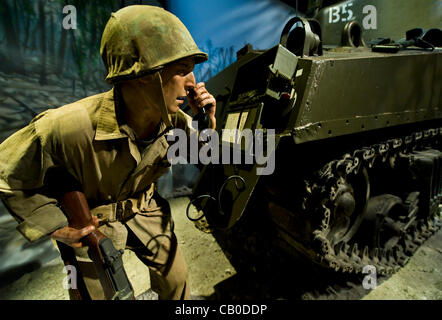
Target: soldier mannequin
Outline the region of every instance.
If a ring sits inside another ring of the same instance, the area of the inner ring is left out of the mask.
[[[168,203],[155,192],[154,182],[170,167],[166,157],[168,145],[164,136],[173,127],[181,128],[190,134],[194,130],[190,125],[191,118],[178,108],[186,96],[195,115],[205,106],[210,128],[215,129],[216,123],[215,117],[216,101],[201,82],[196,84],[193,69],[195,64],[207,60],[207,55],[199,50],[184,25],[172,14],[160,8],[147,6],[131,6],[122,9],[112,15],[103,33],[100,52],[108,70],[107,81],[115,86],[112,90],[39,115],[27,126],[13,135],[0,145],[0,195],[6,206],[19,223],[18,229],[28,240],[33,241],[47,235],[74,248],[88,291],[93,299],[104,299],[98,279],[80,239],[97,228],[111,239],[117,249],[129,248],[149,267],[152,289],[158,293],[160,299],[190,299],[190,289],[186,265],[175,236]],[[82,185],[96,225],[77,230],[67,226],[67,220],[48,191],[45,177],[51,168],[63,168]],[[118,216],[116,212],[118,206],[124,206],[124,216]]]

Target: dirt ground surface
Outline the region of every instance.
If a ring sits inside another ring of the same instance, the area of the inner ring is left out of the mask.
[[[177,237],[188,265],[191,284],[191,293],[194,299],[225,299],[229,300],[254,298],[289,299],[297,296],[285,294],[286,289],[275,289],[287,286],[296,287],[296,281],[288,281],[277,285],[269,283],[262,274],[255,270],[254,266],[249,266],[251,271],[244,272],[235,266],[235,259],[230,252],[224,250],[215,236],[197,229],[192,221],[187,219],[184,212],[189,200],[186,196],[170,200],[176,231]],[[388,279],[379,279],[376,289],[370,290],[362,289],[362,281],[359,285],[353,283],[351,289],[344,289],[343,292],[329,299],[406,300],[425,300],[429,299],[442,300],[442,230],[440,230],[422,245],[414,255],[406,266]],[[29,300],[62,300],[69,299],[67,291],[62,287],[65,276],[62,260],[58,257],[37,270],[27,273],[14,282],[0,288],[0,299]],[[155,293],[143,294],[150,288],[148,270],[135,256],[132,252],[127,250],[123,256],[126,270],[135,290],[135,295],[140,299],[155,299]],[[315,273],[316,268],[304,261],[298,263],[303,265],[314,273],[305,276],[307,279],[319,277]],[[248,276],[256,271],[259,278],[257,282],[251,284]],[[298,262],[291,258],[287,258],[287,264]],[[303,289],[301,284],[297,291],[302,294]],[[279,273],[278,269],[273,273]],[[295,272],[293,277],[299,274]],[[273,281],[274,277],[268,277]]]

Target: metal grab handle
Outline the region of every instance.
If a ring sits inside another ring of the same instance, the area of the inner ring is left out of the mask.
[[[322,55],[322,38],[320,25],[318,21],[314,19],[308,19],[297,17],[293,17],[285,25],[281,34],[280,40],[280,44],[290,50],[290,43],[288,43],[288,39],[290,32],[291,28],[298,22],[302,24],[304,30],[301,43],[302,43],[302,47],[300,46],[294,48],[291,52],[298,51],[301,53],[301,56],[307,56],[316,54],[318,55]]]

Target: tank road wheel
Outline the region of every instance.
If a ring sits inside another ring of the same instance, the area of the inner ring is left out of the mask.
[[[407,239],[407,235],[416,233],[417,229],[417,223],[416,219],[418,211],[419,192],[411,192],[404,203],[400,197],[389,194],[385,194],[374,197],[369,200],[365,217],[363,222],[359,230],[357,241],[367,251],[373,253],[376,248],[385,259],[380,267],[381,273],[391,273],[398,270],[398,265],[406,265],[410,255],[414,253],[418,246],[411,241]]]
[[[323,217],[320,228],[314,232],[315,236],[314,246],[320,251],[323,256],[322,263],[336,270],[342,269],[345,272],[351,272],[359,270],[359,263],[354,263],[351,257],[351,252],[357,253],[357,246],[351,249],[348,243],[356,233],[364,217],[368,200],[370,195],[370,186],[368,174],[363,160],[357,157],[352,157],[347,154],[343,159],[333,161],[328,164],[320,171],[319,178],[314,189],[319,191],[323,196],[323,200],[319,202],[322,205],[313,210],[316,212],[322,212]],[[313,207],[318,204],[314,200],[310,202]]]
[[[367,171],[365,167],[361,167],[356,173],[349,176],[345,179],[341,178],[337,180],[337,190],[336,195],[334,198],[332,220],[329,233],[328,238],[333,246],[341,242],[348,242],[356,233],[364,217],[366,207],[370,194],[370,186]]]

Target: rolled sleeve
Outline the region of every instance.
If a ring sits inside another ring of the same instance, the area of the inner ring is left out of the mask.
[[[33,211],[26,219],[17,226],[17,230],[28,240],[32,242],[50,234],[56,230],[63,227],[67,226],[68,222],[66,217],[60,209],[59,207],[53,204],[46,204]]]
[[[0,145],[0,196],[8,210],[19,224],[17,229],[28,241],[35,241],[59,228],[67,225],[67,219],[57,204],[57,200],[49,195],[44,183],[45,175],[48,169],[54,166],[54,158],[52,150],[52,137],[50,123],[51,119],[47,119],[48,112],[44,112],[36,117],[29,125],[15,133]]]

